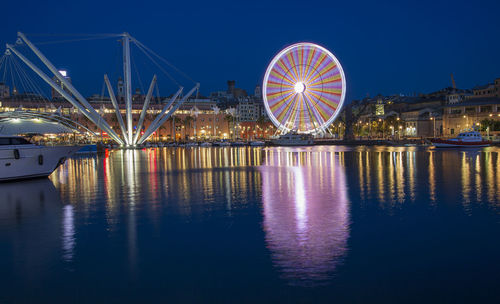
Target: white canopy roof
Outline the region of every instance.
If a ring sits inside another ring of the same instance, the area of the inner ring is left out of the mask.
[[[17,118],[13,119],[9,119],[0,121],[0,134],[9,135],[26,134],[30,133],[47,134],[74,133],[74,130],[73,130],[59,123],[55,122],[50,122],[45,120],[39,119],[22,119]]]

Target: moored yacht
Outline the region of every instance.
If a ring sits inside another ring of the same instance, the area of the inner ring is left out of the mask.
[[[313,137],[311,135],[307,134],[288,133],[283,135],[282,134],[279,138],[272,140],[273,145],[286,146],[304,146],[313,145],[314,143]]]
[[[14,180],[48,176],[72,154],[81,148],[77,146],[56,146],[52,147],[35,145],[31,143],[22,137],[0,135],[0,181]]]
[[[250,146],[265,146],[265,142],[264,141],[256,140],[257,141],[252,141],[250,142]]]
[[[467,132],[463,132],[459,134],[456,138],[448,139],[430,139],[431,143],[436,147],[442,148],[449,147],[485,147],[490,146],[491,142],[483,139],[480,133],[476,131],[471,131]]]

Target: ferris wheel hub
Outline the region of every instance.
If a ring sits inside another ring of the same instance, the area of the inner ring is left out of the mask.
[[[302,82],[298,81],[300,82],[296,82],[294,86],[294,91],[297,93],[303,93],[305,91],[306,87],[306,85]]]

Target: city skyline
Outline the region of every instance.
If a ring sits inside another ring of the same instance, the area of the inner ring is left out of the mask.
[[[349,4],[345,3],[318,3],[314,5],[304,5],[299,2],[238,4],[223,2],[181,4],[177,3],[161,4],[146,3],[134,10],[129,10],[130,4],[97,4],[89,2],[82,6],[77,2],[57,6],[37,4],[24,5],[22,10],[16,9],[20,4],[5,4],[9,14],[0,20],[0,36],[3,43],[12,43],[18,30],[31,34],[50,34],[121,32],[127,31],[173,63],[201,84],[201,93],[206,96],[211,92],[224,90],[226,80],[235,79],[238,86],[251,93],[256,85],[260,85],[266,68],[273,56],[283,47],[299,41],[311,41],[330,49],[339,59],[347,73],[347,102],[367,96],[431,92],[451,85],[450,74],[454,73],[458,88],[468,88],[487,83],[499,77],[500,63],[497,59],[500,43],[491,38],[498,34],[500,23],[494,16],[500,5],[492,2],[475,5],[463,3],[429,2],[402,5],[388,2],[376,5],[368,3]],[[50,49],[47,53],[57,64],[68,67],[82,92],[89,95],[100,88],[103,76],[77,59],[89,50],[85,49],[70,53],[62,47]],[[300,22],[290,22],[298,9],[301,13]],[[93,58],[95,65],[100,65],[103,59]],[[282,18],[287,21],[287,26],[279,25]],[[337,15],[331,11],[341,11]]]

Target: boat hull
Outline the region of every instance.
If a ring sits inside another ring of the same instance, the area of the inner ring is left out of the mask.
[[[48,147],[31,145],[29,146],[15,146],[3,148],[0,149],[0,181],[9,181],[34,178],[49,176],[54,171],[70,156],[81,148],[73,146],[71,147],[60,146],[56,147]]]
[[[431,140],[431,142],[435,147],[440,148],[445,148],[464,147],[468,148],[481,147],[486,147],[490,146],[491,143],[488,141],[471,141],[471,142],[452,140],[435,139]]]
[[[282,140],[278,139],[272,141],[272,144],[278,146],[309,146],[314,145],[314,141],[312,140]]]

